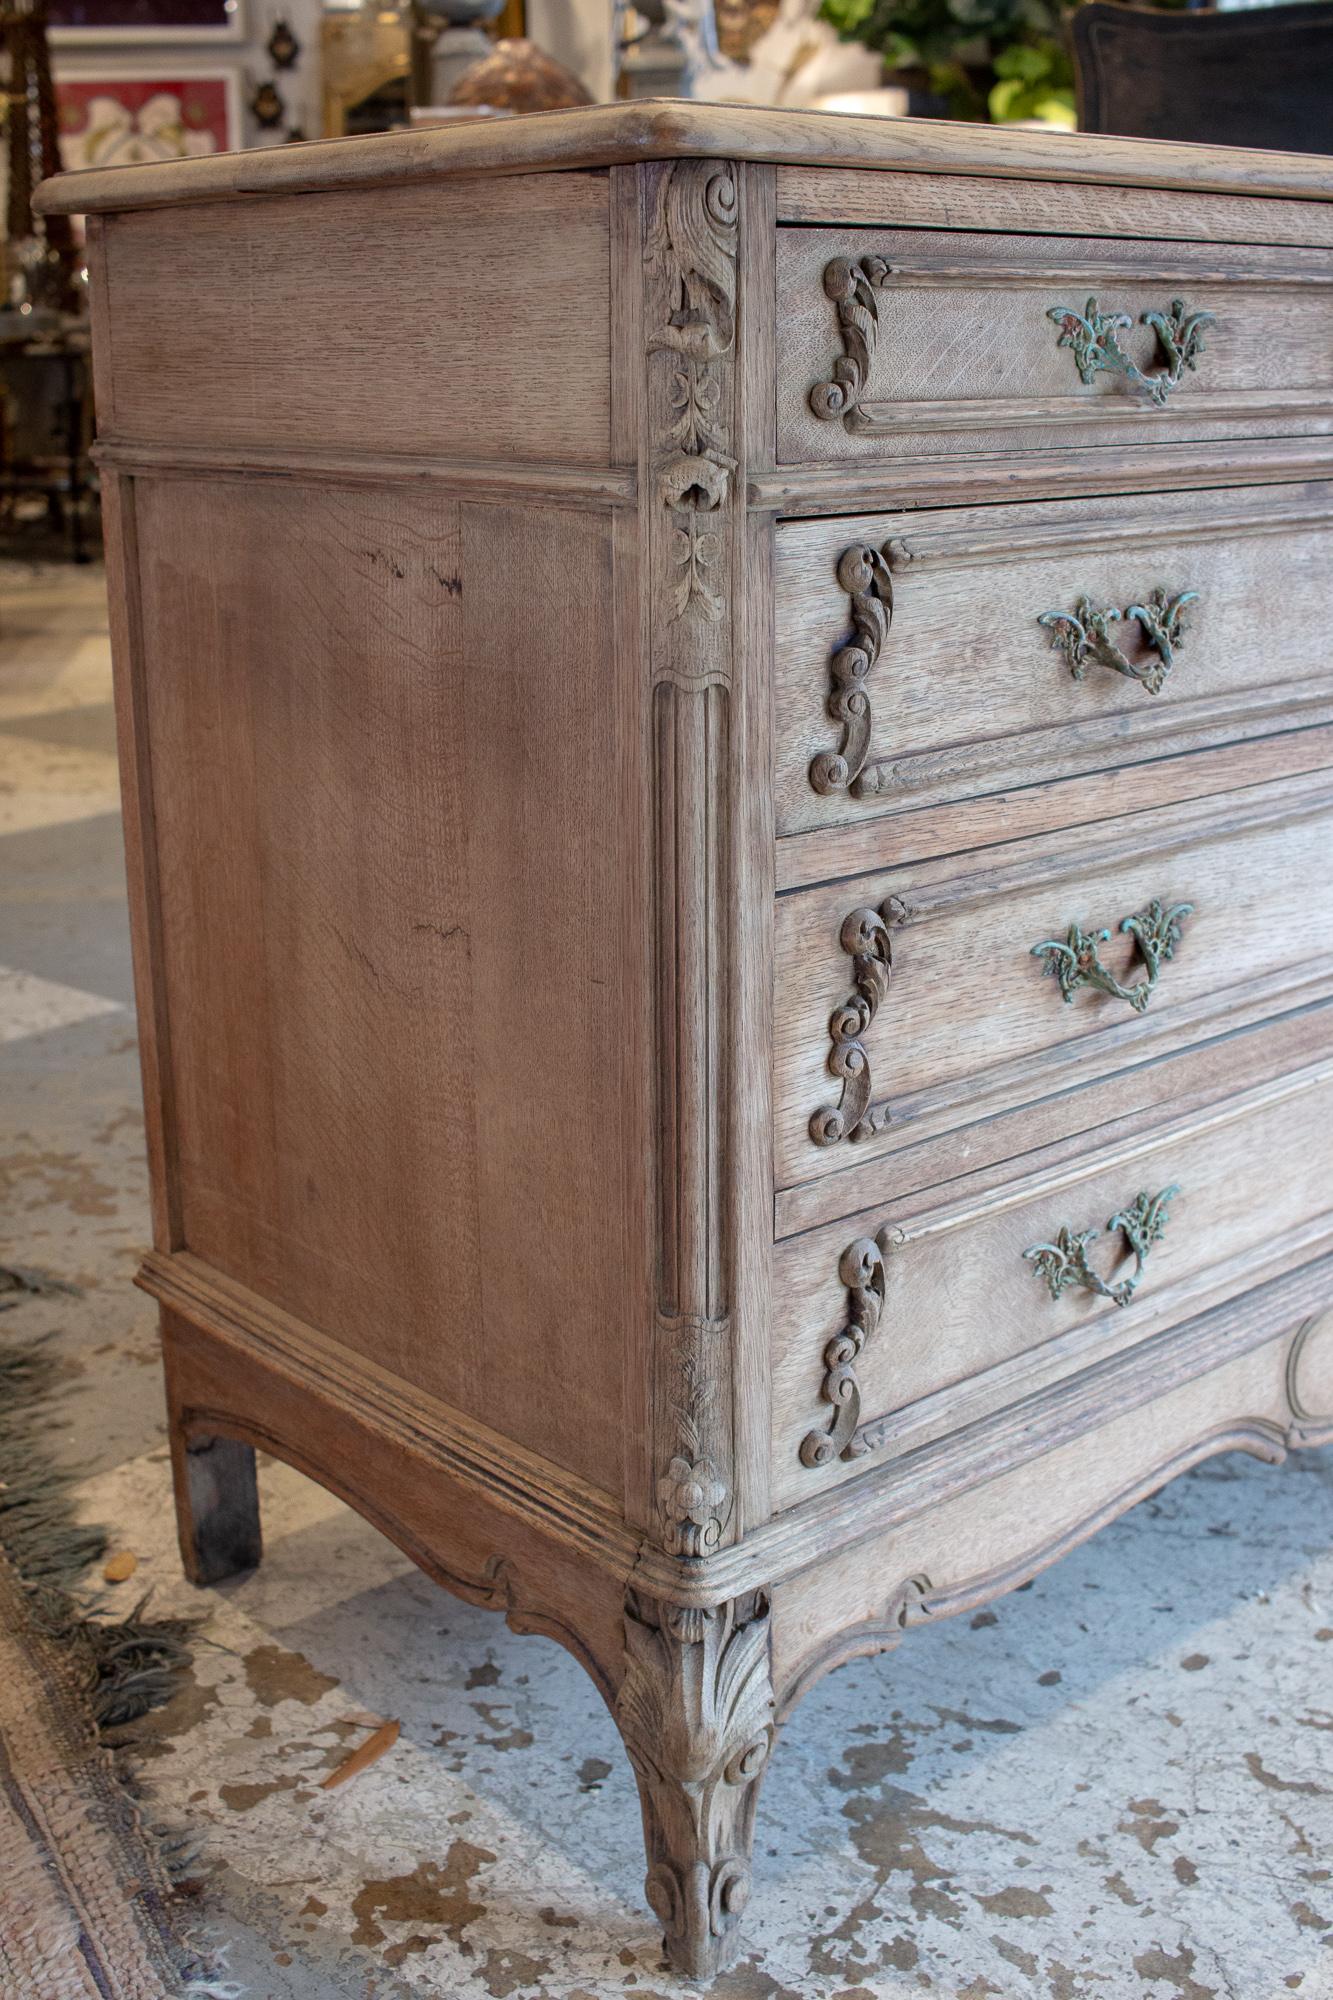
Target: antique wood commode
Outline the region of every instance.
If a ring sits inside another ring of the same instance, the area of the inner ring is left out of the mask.
[[[347,1498],[444,1584],[570,1646],[611,1703],[642,1792],[650,1898],[678,1968],[705,1977],[735,1952],[759,1781],[779,1722],[822,1670],[1013,1587],[1180,1469],[1230,1447],[1268,1458],[1333,1437],[1333,691],[1327,641],[1333,526],[1333,160],[651,103],[83,175],[47,186],[46,209],[86,211],[156,1241],[141,1281],[161,1301],[183,1554],[205,1582],[258,1558],[252,1447],[268,1448]]]

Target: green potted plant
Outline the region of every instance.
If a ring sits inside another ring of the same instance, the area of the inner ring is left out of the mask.
[[[1063,32],[1068,0],[821,0],[820,13],[845,40],[855,40],[883,55],[890,79],[942,99],[953,117],[1008,122],[1036,120],[1073,129],[1075,122],[1073,74]]]

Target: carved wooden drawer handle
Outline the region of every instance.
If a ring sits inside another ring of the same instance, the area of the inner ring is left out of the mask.
[[[1095,296],[1088,298],[1083,312],[1068,306],[1049,308],[1046,316],[1061,329],[1058,346],[1071,348],[1083,383],[1090,386],[1099,372],[1120,374],[1132,389],[1144,393],[1156,406],[1162,406],[1187,369],[1193,371],[1203,348],[1202,332],[1215,325],[1215,315],[1206,311],[1187,312],[1183,300],[1173,299],[1169,312],[1143,312],[1139,323],[1154,330],[1166,366],[1153,373],[1143,372],[1119,344],[1117,334],[1135,324],[1130,313],[1101,311]]]
[[[869,683],[888,636],[894,612],[893,573],[911,561],[911,552],[903,540],[894,537],[880,549],[857,543],[844,550],[836,566],[837,583],[850,599],[851,637],[837,646],[831,661],[827,713],[841,730],[838,748],[819,752],[809,765],[809,784],[822,796],[845,792],[858,799],[890,791],[893,781],[892,763],[870,758],[873,724]]]
[[[801,1463],[810,1469],[827,1465],[837,1458],[848,1460],[863,1454],[866,1448],[857,1435],[861,1396],[855,1368],[864,1347],[876,1330],[885,1300],[884,1239],[859,1238],[849,1245],[840,1259],[839,1277],[848,1294],[846,1324],[825,1347],[821,1399],[833,1407],[833,1419],[826,1429],[813,1429],[804,1436],[799,1453]]]
[[[1087,986],[1127,1002],[1137,1014],[1145,1012],[1157,984],[1161,966],[1172,958],[1180,942],[1184,919],[1194,912],[1190,903],[1169,906],[1155,898],[1144,910],[1121,921],[1119,931],[1132,937],[1147,971],[1144,978],[1131,987],[1120,982],[1101,961],[1098,947],[1112,936],[1110,928],[1087,933],[1077,923],[1070,925],[1065,940],[1048,940],[1031,947],[1031,955],[1044,960],[1043,970],[1058,979],[1063,1000],[1071,1004],[1080,988]]]
[[[1078,598],[1072,612],[1049,610],[1038,615],[1037,622],[1051,632],[1050,646],[1064,655],[1074,680],[1084,680],[1089,662],[1101,665],[1139,683],[1150,695],[1160,693],[1174,666],[1174,652],[1184,639],[1184,611],[1199,600],[1198,592],[1186,591],[1171,599],[1164,588],[1155,588],[1144,604],[1130,604],[1123,612],[1111,607],[1098,609],[1086,595]],[[1154,657],[1136,666],[1115,644],[1109,629],[1112,623],[1137,621]]]
[[[1046,1283],[1051,1299],[1058,1301],[1066,1290],[1077,1288],[1107,1298],[1120,1307],[1129,1304],[1142,1277],[1149,1250],[1164,1234],[1170,1201],[1181,1191],[1174,1183],[1154,1195],[1141,1190],[1128,1208],[1108,1218],[1107,1231],[1120,1233],[1134,1259],[1133,1273],[1117,1282],[1104,1281],[1088,1261],[1088,1246],[1100,1233],[1095,1227],[1078,1233],[1063,1225],[1052,1243],[1034,1245],[1022,1253]]]
[[[871,1066],[864,1038],[888,992],[893,967],[889,925],[903,921],[906,912],[900,899],[891,896],[879,909],[861,908],[849,912],[840,929],[840,947],[852,958],[854,990],[830,1015],[827,1069],[842,1086],[839,1104],[820,1107],[811,1117],[810,1130],[815,1143],[824,1146],[871,1137],[886,1127],[890,1116],[888,1104],[873,1104]]]

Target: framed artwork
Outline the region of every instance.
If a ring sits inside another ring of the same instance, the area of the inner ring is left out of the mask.
[[[166,160],[234,149],[242,144],[240,73],[239,68],[195,68],[190,64],[171,63],[155,74],[143,62],[119,71],[108,64],[56,64],[55,91],[62,165],[68,170]]]
[[[244,0],[48,0],[48,35],[53,46],[96,45],[208,42],[240,42],[244,37]]]

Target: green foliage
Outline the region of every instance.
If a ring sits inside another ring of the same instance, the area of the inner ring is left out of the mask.
[[[1034,43],[1014,43],[995,52],[992,63],[997,80],[988,92],[987,105],[991,119],[996,123],[1036,119],[1073,128],[1075,117],[1072,65],[1063,44],[1053,41]]]
[[[887,70],[924,70],[929,89],[946,98],[952,115],[1006,122],[1037,117],[1072,126],[1074,106],[1071,65],[1064,45],[1063,22],[1072,0],[822,0],[820,12],[844,40],[855,40],[884,55]]]

